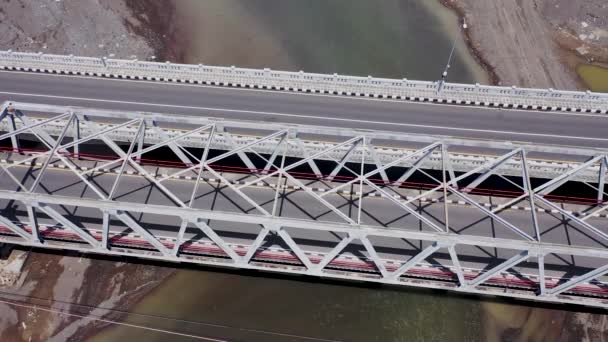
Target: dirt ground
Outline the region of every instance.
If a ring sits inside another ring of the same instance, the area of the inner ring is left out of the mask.
[[[104,56],[120,58],[136,58],[142,60],[173,60],[175,57],[163,38],[169,35],[167,18],[171,17],[172,6],[164,6],[162,0],[0,0],[0,49],[9,49],[30,52],[34,51],[52,54],[71,54],[98,57]]]
[[[583,0],[579,1],[563,0],[443,0],[444,4],[455,9],[465,17],[468,26],[467,33],[470,46],[496,76],[498,84],[540,88],[577,89],[584,87],[573,69],[574,64],[582,62],[606,62],[608,58],[608,3],[604,0]]]

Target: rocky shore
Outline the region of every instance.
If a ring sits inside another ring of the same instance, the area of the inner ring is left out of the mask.
[[[0,341],[54,341],[83,340],[105,326],[104,322],[98,322],[94,318],[116,319],[122,317],[124,313],[173,272],[172,268],[129,261],[125,262],[115,259],[99,258],[95,256],[72,253],[54,253],[30,251],[28,260],[19,277],[13,283],[0,285],[0,300],[14,302],[25,306],[14,306],[4,303],[0,304]],[[85,316],[90,318],[82,318],[35,309],[36,307]]]

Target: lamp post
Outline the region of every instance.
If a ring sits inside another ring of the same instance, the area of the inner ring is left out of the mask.
[[[451,61],[454,53],[458,38],[459,38],[458,35],[454,38],[450,52],[447,63],[443,72],[440,79],[438,88],[437,93],[440,93],[446,80],[448,75],[448,71],[451,65]],[[463,29],[467,29],[467,26],[466,21],[463,17],[463,23],[461,27]]]

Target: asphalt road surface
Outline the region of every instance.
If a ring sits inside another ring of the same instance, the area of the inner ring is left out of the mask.
[[[415,103],[411,102],[283,92],[139,81],[13,72],[0,72],[0,99],[26,102],[126,110],[170,113],[275,122],[310,124],[315,125],[386,130],[404,132],[448,135],[459,137],[530,142],[548,144],[608,148],[608,139],[605,133],[608,129],[608,120],[602,115],[554,112],[540,112],[451,105]]]

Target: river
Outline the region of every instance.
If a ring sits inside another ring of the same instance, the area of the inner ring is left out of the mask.
[[[361,284],[352,284],[245,272],[182,268],[131,310],[128,321],[184,333],[245,341],[314,341],[318,339],[355,341],[533,341],[578,340],[581,324],[576,323],[578,314],[564,311],[455,295],[423,290],[399,289]],[[306,0],[173,0],[176,10],[176,43],[182,52],[183,62],[347,74],[429,80],[438,80],[445,65],[453,43],[456,39],[456,52],[447,78],[452,82],[488,83],[488,76],[468,51],[462,38],[457,17],[437,1],[427,0]],[[191,341],[192,337],[169,335],[116,325],[105,330],[90,341]]]
[[[282,0],[176,0],[178,20],[178,44],[185,47],[183,57],[184,61],[190,63],[205,63],[213,65],[235,65],[246,67],[300,70],[311,72],[333,73],[430,80],[439,79],[446,64],[454,38],[457,48],[449,76],[450,80],[457,82],[487,82],[488,78],[485,72],[475,61],[467,49],[459,30],[458,18],[437,1],[421,0],[314,0],[310,1]]]

